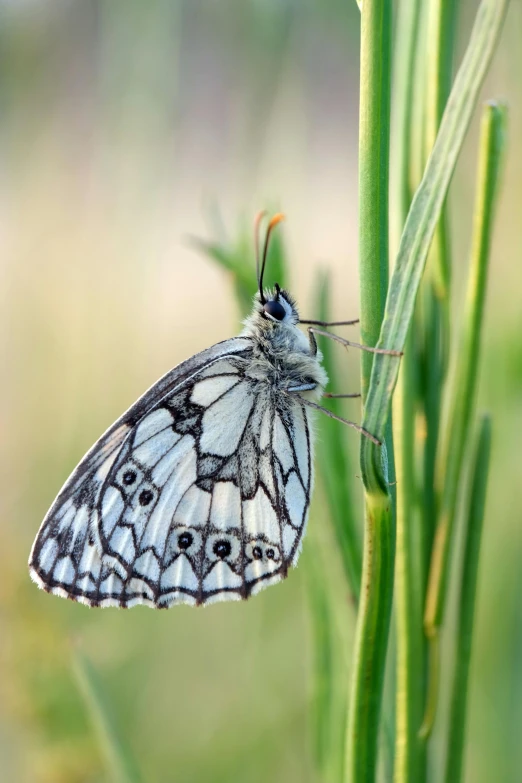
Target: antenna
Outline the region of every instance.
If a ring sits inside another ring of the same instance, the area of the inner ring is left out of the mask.
[[[258,275],[258,280],[261,303],[265,305],[265,300],[263,292],[263,279],[266,262],[270,238],[273,228],[285,219],[285,215],[281,213],[278,213],[272,217],[268,225],[264,245],[261,269],[260,275]]]
[[[259,285],[260,266],[259,237],[260,229],[260,225],[263,219],[266,215],[266,210],[261,210],[263,211],[258,212],[254,220],[254,243],[255,249],[256,271],[256,278]]]

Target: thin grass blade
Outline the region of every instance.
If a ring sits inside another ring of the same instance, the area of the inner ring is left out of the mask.
[[[135,762],[129,749],[119,735],[107,704],[102,685],[94,668],[88,658],[76,647],[72,652],[72,668],[79,691],[82,696],[89,714],[101,748],[111,779],[115,783],[142,783],[142,779]]]
[[[505,143],[506,107],[491,103],[484,108],[480,145],[477,196],[475,211],[473,244],[468,286],[466,309],[452,397],[453,402],[448,427],[448,436],[438,467],[438,483],[440,502],[439,516],[431,565],[425,616],[425,627],[428,636],[432,636],[443,620],[447,589],[448,558],[452,531],[457,505],[460,482],[476,392],[480,348],[493,220]]]
[[[447,749],[445,783],[458,783],[462,780],[465,740],[469,672],[471,656],[480,549],[488,480],[491,446],[491,423],[488,416],[482,416],[476,446],[471,460],[472,474],[467,503],[467,514],[464,541],[464,551],[458,601],[457,646],[452,688],[450,717],[445,740]]]

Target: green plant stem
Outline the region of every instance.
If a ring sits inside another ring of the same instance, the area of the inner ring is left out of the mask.
[[[413,339],[408,339],[394,406],[394,430],[397,466],[397,541],[395,581],[397,642],[396,740],[395,751],[394,780],[398,783],[405,781],[420,783],[424,778],[425,753],[419,743],[417,734],[424,708],[424,687],[425,671],[422,626],[421,575],[418,566],[418,541],[415,536],[415,528],[418,524],[413,447],[414,433],[415,379],[414,368],[415,356]]]
[[[418,553],[415,546],[414,527],[416,520],[416,502],[414,456],[414,431],[416,395],[416,346],[411,334],[406,343],[394,406],[394,437],[397,483],[397,542],[395,580],[397,644],[396,727],[394,774],[395,783],[411,782],[421,783],[425,776],[425,754],[417,736],[424,708],[424,669],[421,595],[418,569],[414,568]],[[416,70],[415,66],[419,31],[420,9],[419,0],[409,0],[400,4],[398,8],[395,69],[392,114],[394,148],[392,158],[395,164],[392,194],[392,234],[395,238],[394,250],[397,249],[412,197],[410,174],[412,166],[413,95]]]
[[[77,684],[90,716],[106,761],[107,768],[110,772],[111,780],[115,783],[139,783],[142,779],[129,750],[120,739],[111,717],[103,695],[103,688],[93,667],[87,658],[77,649],[73,649],[72,656],[72,667]]]
[[[422,585],[423,600],[426,593],[427,577],[437,518],[435,488],[436,462],[438,451],[443,389],[446,371],[449,336],[449,299],[439,297],[433,278],[433,267],[437,264],[439,255],[447,253],[441,249],[442,240],[432,249],[428,263],[431,269],[423,282],[416,315],[416,323],[422,335],[422,376],[420,386],[421,396],[417,401],[422,411],[423,419],[421,500],[422,522],[422,549],[421,553]],[[435,233],[436,238],[446,231],[439,224]],[[443,210],[440,220],[445,221]]]
[[[440,508],[431,565],[425,615],[425,628],[428,638],[435,635],[443,620],[446,602],[448,561],[451,537],[456,511],[463,464],[475,397],[488,266],[492,229],[505,136],[506,112],[504,107],[491,103],[485,106],[482,122],[479,156],[478,180],[470,270],[461,345],[454,382],[453,402],[449,420],[448,437],[438,468],[438,485],[440,492]]]
[[[419,4],[416,38],[413,44],[414,48],[414,58],[412,64],[412,72],[408,75],[412,80],[412,93],[411,98],[412,104],[409,108],[412,119],[410,129],[411,142],[408,159],[408,182],[410,194],[415,192],[421,181],[426,164],[425,147],[426,97],[426,41],[427,19],[429,7],[425,0],[418,0]],[[397,9],[400,17],[402,1]],[[400,59],[401,53],[397,50],[396,57]],[[398,27],[397,35],[401,34]],[[409,4],[414,0],[409,0]],[[400,75],[396,74],[396,79]]]
[[[359,118],[359,265],[361,306],[360,321],[362,344],[374,347],[378,342],[385,305],[388,285],[388,191],[390,88],[389,80],[391,45],[391,10],[389,0],[364,0],[361,17],[361,42],[360,81],[361,85]],[[361,395],[364,403],[368,392],[372,366],[373,355],[363,351],[361,358],[362,371],[361,382]]]
[[[420,0],[406,0],[399,5],[396,24],[397,30],[394,45],[395,52],[392,115],[392,131],[393,153],[391,159],[391,182],[392,194],[390,216],[391,251],[394,256],[397,251],[413,194],[410,177],[412,166],[412,142],[414,127],[415,104],[414,99],[415,73],[417,45],[420,17]]]
[[[392,524],[391,499],[383,495],[371,495],[366,502],[365,537],[362,587],[356,633],[355,656],[353,663],[352,690],[347,732],[346,780],[355,783],[374,781],[377,767],[378,732],[388,633],[393,591],[393,573],[395,538]]]
[[[386,299],[388,280],[388,186],[390,103],[391,9],[390,0],[364,0],[361,17],[361,74],[359,148],[359,222],[361,316],[361,331],[363,344],[374,346],[378,340]],[[346,779],[353,783],[374,782],[377,766],[379,726],[393,589],[395,535],[392,503],[387,484],[383,483],[377,490],[365,495],[365,527],[361,595],[357,626],[346,744]],[[364,401],[368,392],[373,356],[362,356],[361,392]],[[388,424],[387,440],[390,456],[394,457]],[[375,458],[381,460],[381,448],[374,448]]]
[[[456,28],[456,14],[458,7],[456,0],[430,0],[427,15],[427,55],[425,137],[425,159],[427,160],[435,143],[440,124],[451,88],[455,32]],[[446,213],[444,208],[434,236],[432,248],[433,255],[432,278],[435,295],[440,302],[448,304],[451,270],[448,251]]]
[[[427,573],[436,523],[435,475],[442,401],[442,392],[447,370],[450,336],[450,312],[451,258],[447,209],[444,203],[434,235],[428,262],[428,274],[424,281],[421,313],[423,317],[424,349],[424,378],[422,403],[424,411],[425,439],[423,445],[423,527],[424,535],[423,572]],[[427,60],[425,118],[424,132],[425,156],[426,161],[434,145],[451,87],[456,23],[458,4],[455,0],[429,0],[427,14]]]
[[[457,13],[458,5],[457,0],[430,0],[427,12],[427,34],[426,38],[427,52],[426,93],[424,135],[425,152],[423,159],[427,160],[434,146],[451,88]],[[435,304],[432,309],[435,326],[439,325],[441,330],[448,330],[449,322],[449,300],[451,277],[451,262],[449,248],[448,224],[445,206],[443,206],[433,239],[430,263],[431,268],[430,283],[431,293],[435,300]],[[443,366],[449,335],[443,335],[443,348],[442,362]],[[439,361],[439,351],[436,356]]]
[[[455,666],[453,678],[450,717],[446,738],[447,751],[445,783],[460,783],[462,776],[467,707],[468,680],[472,646],[473,627],[477,585],[478,568],[489,468],[491,445],[491,424],[488,416],[482,416],[479,433],[472,461],[472,476],[468,499],[468,507],[464,543],[463,564],[458,603],[457,636],[457,645]]]

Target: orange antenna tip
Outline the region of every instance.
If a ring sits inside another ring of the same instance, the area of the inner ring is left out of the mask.
[[[268,226],[268,231],[270,231],[278,224],[286,219],[286,216],[282,213],[276,213],[271,219]]]
[[[263,280],[267,257],[270,237],[275,226],[285,219],[284,214],[278,213],[272,217],[268,225],[266,233],[262,258],[262,262],[258,276],[259,294],[261,303],[265,304],[265,299],[263,291]],[[256,265],[259,271],[259,261]]]

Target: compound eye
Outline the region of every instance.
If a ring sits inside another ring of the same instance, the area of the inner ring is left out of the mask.
[[[280,302],[276,300],[268,300],[264,305],[264,311],[269,315],[275,319],[279,321],[283,320],[286,314],[286,310]]]

